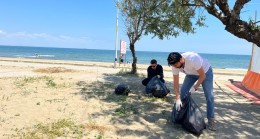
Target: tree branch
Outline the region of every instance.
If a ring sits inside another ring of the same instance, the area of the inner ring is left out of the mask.
[[[232,15],[232,17],[236,19],[240,19],[240,14],[241,10],[245,4],[249,2],[251,0],[237,0],[233,8]]]
[[[226,16],[230,17],[231,13],[227,0],[217,0],[216,4],[219,8],[224,14]]]
[[[207,11],[210,14],[217,18],[226,26],[225,30],[226,30],[237,37],[240,38],[244,39],[250,42],[255,43],[259,48],[260,46],[260,32],[259,27],[255,27],[251,24],[240,19],[240,13],[245,4],[252,0],[236,0],[233,10],[230,10],[229,4],[228,4],[227,0],[208,0],[207,3],[203,0],[197,0],[202,4],[196,5],[198,4],[194,4],[184,3],[187,2],[182,0],[182,5],[185,6],[198,6],[202,5]],[[254,24],[259,23],[260,21],[255,21]]]
[[[227,20],[225,15],[224,17],[222,11],[217,10],[216,6],[215,8],[215,3],[214,2],[210,2],[210,5],[206,5],[206,3],[204,7],[206,9],[208,13],[214,16],[220,20],[223,24],[226,24]]]
[[[255,29],[251,27],[253,26],[244,21],[237,19],[235,19],[232,24],[227,24],[225,30],[226,30],[236,36],[240,38],[246,39],[247,41],[255,43],[259,48],[260,46],[260,36],[259,29]]]

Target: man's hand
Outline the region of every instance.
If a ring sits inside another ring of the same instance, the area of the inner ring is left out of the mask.
[[[195,93],[196,91],[196,90],[194,86],[188,91],[191,93]]]
[[[160,78],[162,76],[158,75],[157,74],[157,78]]]
[[[176,110],[179,111],[182,106],[182,103],[180,98],[176,100]]]

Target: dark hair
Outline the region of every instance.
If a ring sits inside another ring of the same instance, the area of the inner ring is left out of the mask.
[[[168,63],[169,66],[174,64],[178,62],[179,62],[182,57],[180,53],[176,52],[171,52],[168,57],[167,59]]]
[[[153,58],[150,62],[150,64],[157,64],[157,61],[154,59]]]

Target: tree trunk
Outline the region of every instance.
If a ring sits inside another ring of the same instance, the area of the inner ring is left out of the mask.
[[[137,63],[137,59],[135,51],[134,43],[130,43],[130,49],[132,53],[133,60],[132,64],[132,68],[131,73],[133,74],[137,73],[137,69],[136,65]]]

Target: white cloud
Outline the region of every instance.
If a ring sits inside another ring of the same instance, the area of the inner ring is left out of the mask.
[[[83,36],[77,37],[65,35],[57,35],[57,36],[45,33],[37,33],[17,32],[6,32],[2,30],[0,30],[0,36],[1,34],[0,40],[0,44],[9,45],[16,45],[37,46],[56,47],[66,47],[85,48],[95,48],[99,47],[100,48],[104,47],[106,43],[105,40],[98,40]]]
[[[30,35],[32,36],[30,37],[35,38],[47,38],[51,37],[51,36],[45,33],[35,33]]]
[[[0,35],[5,35],[7,33],[1,30],[0,31]]]

